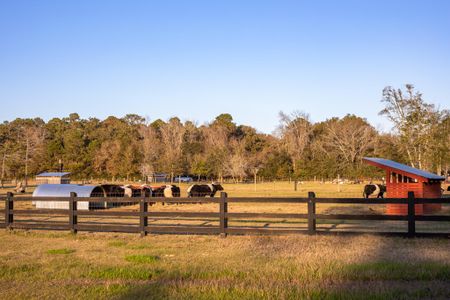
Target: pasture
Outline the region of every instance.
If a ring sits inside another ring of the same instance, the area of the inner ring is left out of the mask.
[[[36,298],[107,298],[126,299],[130,298],[211,299],[294,299],[298,298],[321,299],[385,299],[450,298],[450,239],[413,239],[367,235],[353,236],[232,236],[224,237],[199,235],[149,235],[142,238],[135,234],[95,233],[80,233],[73,235],[64,232],[30,231],[15,230],[11,232],[1,229],[0,237],[0,299]],[[308,191],[315,191],[318,197],[361,197],[363,185],[343,185],[307,183],[298,186],[298,191],[293,191],[293,185],[286,182],[269,182],[255,186],[251,184],[224,184],[229,196],[246,196],[281,197],[295,196],[306,197]],[[237,204],[230,205],[230,211],[235,210],[251,212],[301,212],[304,208],[291,204],[281,205]],[[380,206],[334,205],[322,204],[317,210],[352,213],[367,209],[366,213],[382,213]],[[157,211],[211,211],[213,204],[200,205],[157,205],[150,208]],[[250,224],[257,226],[283,226],[283,221],[258,220]],[[334,229],[352,224],[322,224]],[[186,192],[186,185],[181,185],[182,192]],[[119,209],[134,210],[134,206]],[[190,222],[185,219],[176,222]]]

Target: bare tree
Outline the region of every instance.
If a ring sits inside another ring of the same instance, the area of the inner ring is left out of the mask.
[[[291,157],[293,165],[294,172],[296,172],[298,167],[297,163],[302,157],[307,146],[310,142],[310,139],[312,127],[310,120],[309,115],[302,112],[296,111],[288,115],[282,112],[279,113],[280,124],[278,128],[279,134],[281,138],[283,146],[284,146],[287,152]]]
[[[349,115],[340,120],[336,120],[335,122],[329,122],[326,127],[326,131],[323,140],[323,151],[327,153],[337,153],[342,164],[353,165],[360,162],[362,158],[369,150],[374,148],[377,135],[375,129],[362,119],[355,116]]]
[[[228,144],[228,137],[229,133],[227,129],[227,128],[220,126],[210,126],[208,127],[204,127],[203,130],[205,136],[207,148],[212,149],[226,149]]]
[[[118,154],[121,150],[121,146],[119,141],[115,140],[109,141],[107,140],[102,143],[94,158],[94,169],[100,174],[106,174],[114,176],[120,175],[119,168],[118,170],[117,165],[120,165],[122,162]]]
[[[405,92],[400,89],[395,89],[389,86],[384,89],[382,102],[385,104],[385,108],[381,110],[379,114],[387,117],[393,124],[400,137],[400,146],[407,155],[410,164],[414,167],[423,168],[424,164],[424,159],[427,147],[432,137],[433,128],[439,124],[440,114],[432,104],[425,103],[420,92],[416,92],[412,84],[405,84],[406,91]]]
[[[22,136],[21,138],[25,145],[24,166],[25,164],[25,188],[27,187],[28,183],[29,164],[30,160],[38,150],[38,149],[42,148],[45,136],[45,129],[41,126],[26,126],[22,128]]]
[[[432,131],[432,135],[429,142],[425,145],[426,147],[426,154],[427,168],[431,170],[435,169],[437,174],[448,174],[450,163],[450,111],[445,110],[440,113],[440,119],[438,125],[433,127]],[[430,163],[432,166],[431,168]]]
[[[9,156],[7,152],[8,152],[8,144],[10,143],[5,142],[3,143],[2,156],[1,173],[0,184],[1,182],[1,187],[3,187],[3,182],[5,177],[6,167],[6,163],[8,156]]]
[[[178,118],[171,118],[167,123],[160,128],[161,136],[161,141],[163,148],[163,154],[166,159],[166,163],[168,164],[168,168],[172,174],[176,171],[176,167],[180,160],[182,156],[182,150],[183,140],[185,132],[185,128]]]
[[[235,182],[239,181],[241,182],[246,174],[249,165],[246,157],[245,156],[245,152],[243,143],[235,140],[232,144],[233,152],[225,164],[225,169],[228,175],[232,177]]]
[[[156,129],[149,125],[140,127],[140,134],[142,137],[143,161],[141,167],[141,173],[145,176],[153,172],[157,171],[158,166],[157,164],[162,153],[162,147],[160,142],[160,138]]]
[[[230,156],[229,137],[230,133],[229,129],[225,126],[218,124],[212,124],[207,127],[201,127],[205,138],[205,148],[206,156],[213,157],[215,158],[213,168],[217,174],[219,181],[223,181],[223,173],[225,170],[225,165]]]

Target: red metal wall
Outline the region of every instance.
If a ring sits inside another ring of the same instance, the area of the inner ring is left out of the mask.
[[[421,182],[412,183],[396,182],[391,182],[390,173],[392,172],[388,171],[386,176],[387,180],[386,184],[387,194],[388,198],[408,198],[408,192],[410,191],[414,192],[415,197],[423,197],[423,183]],[[401,204],[386,204],[386,214],[391,215],[407,215],[407,205]],[[423,214],[423,204],[415,204],[415,214]]]
[[[390,198],[404,198],[408,197],[408,192],[413,190],[415,197],[422,198],[423,198],[423,184],[422,182],[412,183],[390,183],[389,180],[386,184],[387,192],[387,197]]]
[[[430,183],[424,182],[419,179],[417,181],[419,182],[391,182],[390,177],[390,171],[387,171],[387,180],[386,185],[388,198],[408,198],[408,192],[410,191],[414,192],[414,196],[417,198],[437,198],[441,197],[441,186],[440,182],[434,183]],[[415,213],[419,215],[425,214],[441,210],[441,204],[415,204]],[[407,205],[399,204],[388,204],[386,213],[389,215],[407,215]],[[397,171],[397,175],[402,173]]]
[[[437,183],[424,183],[423,186],[423,198],[440,198],[441,196],[441,183],[439,182]],[[424,213],[430,213],[434,212],[439,211],[443,208],[441,204],[424,204]]]

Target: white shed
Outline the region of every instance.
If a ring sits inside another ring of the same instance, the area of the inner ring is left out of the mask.
[[[36,175],[36,183],[37,185],[42,184],[70,184],[70,173],[68,172],[46,172]]]

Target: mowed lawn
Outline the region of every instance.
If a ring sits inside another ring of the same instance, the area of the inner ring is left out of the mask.
[[[135,234],[97,233],[81,233],[74,235],[64,232],[6,230],[0,229],[0,299],[46,298],[53,299],[67,298],[122,299],[138,298],[155,299],[289,299],[307,298],[312,299],[387,299],[450,298],[450,239],[384,237],[368,235],[344,236],[327,235],[313,236],[302,235],[280,236],[230,236],[223,238],[216,236],[186,235],[152,235],[142,238]],[[254,185],[224,185],[229,196],[306,196],[308,191],[315,191],[318,197],[361,197],[362,185],[341,185],[310,183],[300,184],[297,193],[293,189],[293,183],[262,183],[254,189]],[[253,204],[237,208],[241,211],[297,211],[298,206],[276,206],[262,207]],[[181,205],[177,206],[152,206],[156,210],[209,210],[209,205]],[[342,208],[330,206],[322,209],[332,212]],[[343,207],[348,210],[354,210],[358,207]]]

